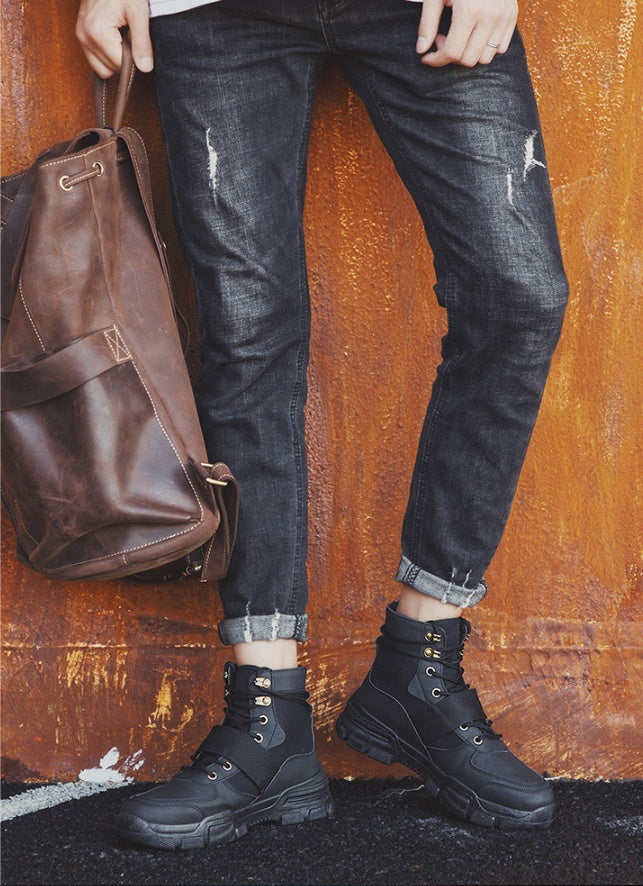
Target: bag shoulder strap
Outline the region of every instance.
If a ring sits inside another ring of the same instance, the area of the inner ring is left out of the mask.
[[[199,576],[199,581],[207,581],[218,580],[225,577],[236,538],[239,506],[239,488],[236,480],[226,465],[221,462],[211,466],[209,473],[211,488],[221,516],[221,521],[218,530],[205,547],[202,567]]]

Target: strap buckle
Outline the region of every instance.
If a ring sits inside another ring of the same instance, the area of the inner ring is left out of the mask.
[[[205,477],[205,482],[215,486],[224,487],[228,486],[228,481],[225,481],[209,477]],[[207,469],[212,469],[215,465],[208,463],[201,463],[201,466]]]

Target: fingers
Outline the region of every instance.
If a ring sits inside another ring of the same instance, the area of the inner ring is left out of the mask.
[[[137,68],[144,73],[153,70],[153,52],[149,26],[149,13],[147,0],[142,4],[137,4],[132,10],[129,18],[130,36],[133,58]]]
[[[447,5],[451,5],[453,9],[452,18],[447,35],[436,35],[435,40],[436,49],[423,55],[422,62],[435,68],[454,63],[469,67],[479,64],[488,64],[497,55],[507,51],[516,25],[518,8],[515,0],[424,0],[422,19],[427,12],[427,18],[432,22],[433,7],[439,4],[443,8]],[[418,38],[418,52],[424,52],[419,47],[420,40]],[[431,10],[426,10],[430,4]]]
[[[85,18],[79,14],[75,32],[91,67],[101,78],[107,79],[115,72],[120,71],[122,60],[122,39],[117,26],[108,28],[98,27],[91,17]]]
[[[416,46],[416,51],[421,54],[427,53],[434,42],[437,35],[440,19],[445,6],[444,0],[424,0],[418,32],[418,38]]]
[[[81,0],[75,32],[91,67],[102,79],[107,79],[115,72],[120,71],[122,60],[122,40],[120,29],[124,26],[129,26],[134,62],[141,71],[150,71],[153,66],[153,53],[149,30],[149,16],[147,0]]]

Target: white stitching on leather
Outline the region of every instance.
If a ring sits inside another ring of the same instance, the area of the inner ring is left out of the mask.
[[[188,528],[148,543],[116,552],[122,555],[147,548],[165,541],[185,535],[199,528],[203,521],[204,513],[202,504],[186,468],[182,462],[178,452],[159,417],[155,404],[147,387],[133,359],[130,357],[131,363],[148,397],[156,419],[163,433],[175,454],[178,462],[192,490],[200,511],[200,518],[198,523],[194,523]],[[114,557],[115,553],[109,555],[76,562],[57,569],[47,569],[48,573],[53,575],[58,572],[65,571],[72,567],[100,561]]]
[[[20,278],[18,282],[18,289],[23,306],[30,323],[37,337],[43,351],[47,351],[45,345],[41,337],[31,314],[26,303],[22,287],[22,279]]]
[[[114,325],[110,330],[104,330],[103,334],[113,356],[115,361],[119,363],[126,361],[131,357],[130,353],[122,337]],[[113,332],[113,337],[109,334]]]

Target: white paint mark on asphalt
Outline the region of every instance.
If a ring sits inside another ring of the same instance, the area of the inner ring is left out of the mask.
[[[0,801],[0,820],[7,821],[26,814],[30,814],[68,801],[80,799],[114,788],[121,787],[132,779],[125,779],[117,783],[112,782],[100,784],[79,782],[42,786],[18,795]]]
[[[0,819],[4,821],[76,799],[81,799],[106,790],[132,783],[134,779],[115,768],[120,758],[120,753],[117,747],[111,747],[101,759],[97,767],[82,770],[79,774],[77,782],[41,786],[12,797],[0,801]],[[137,771],[144,763],[143,751],[140,749],[124,759],[122,766],[126,771]]]
[[[100,759],[98,768],[85,769],[80,772],[78,777],[80,781],[95,784],[108,784],[113,783],[124,784],[127,780],[123,774],[111,768],[118,762],[120,755],[118,748],[113,747]]]

